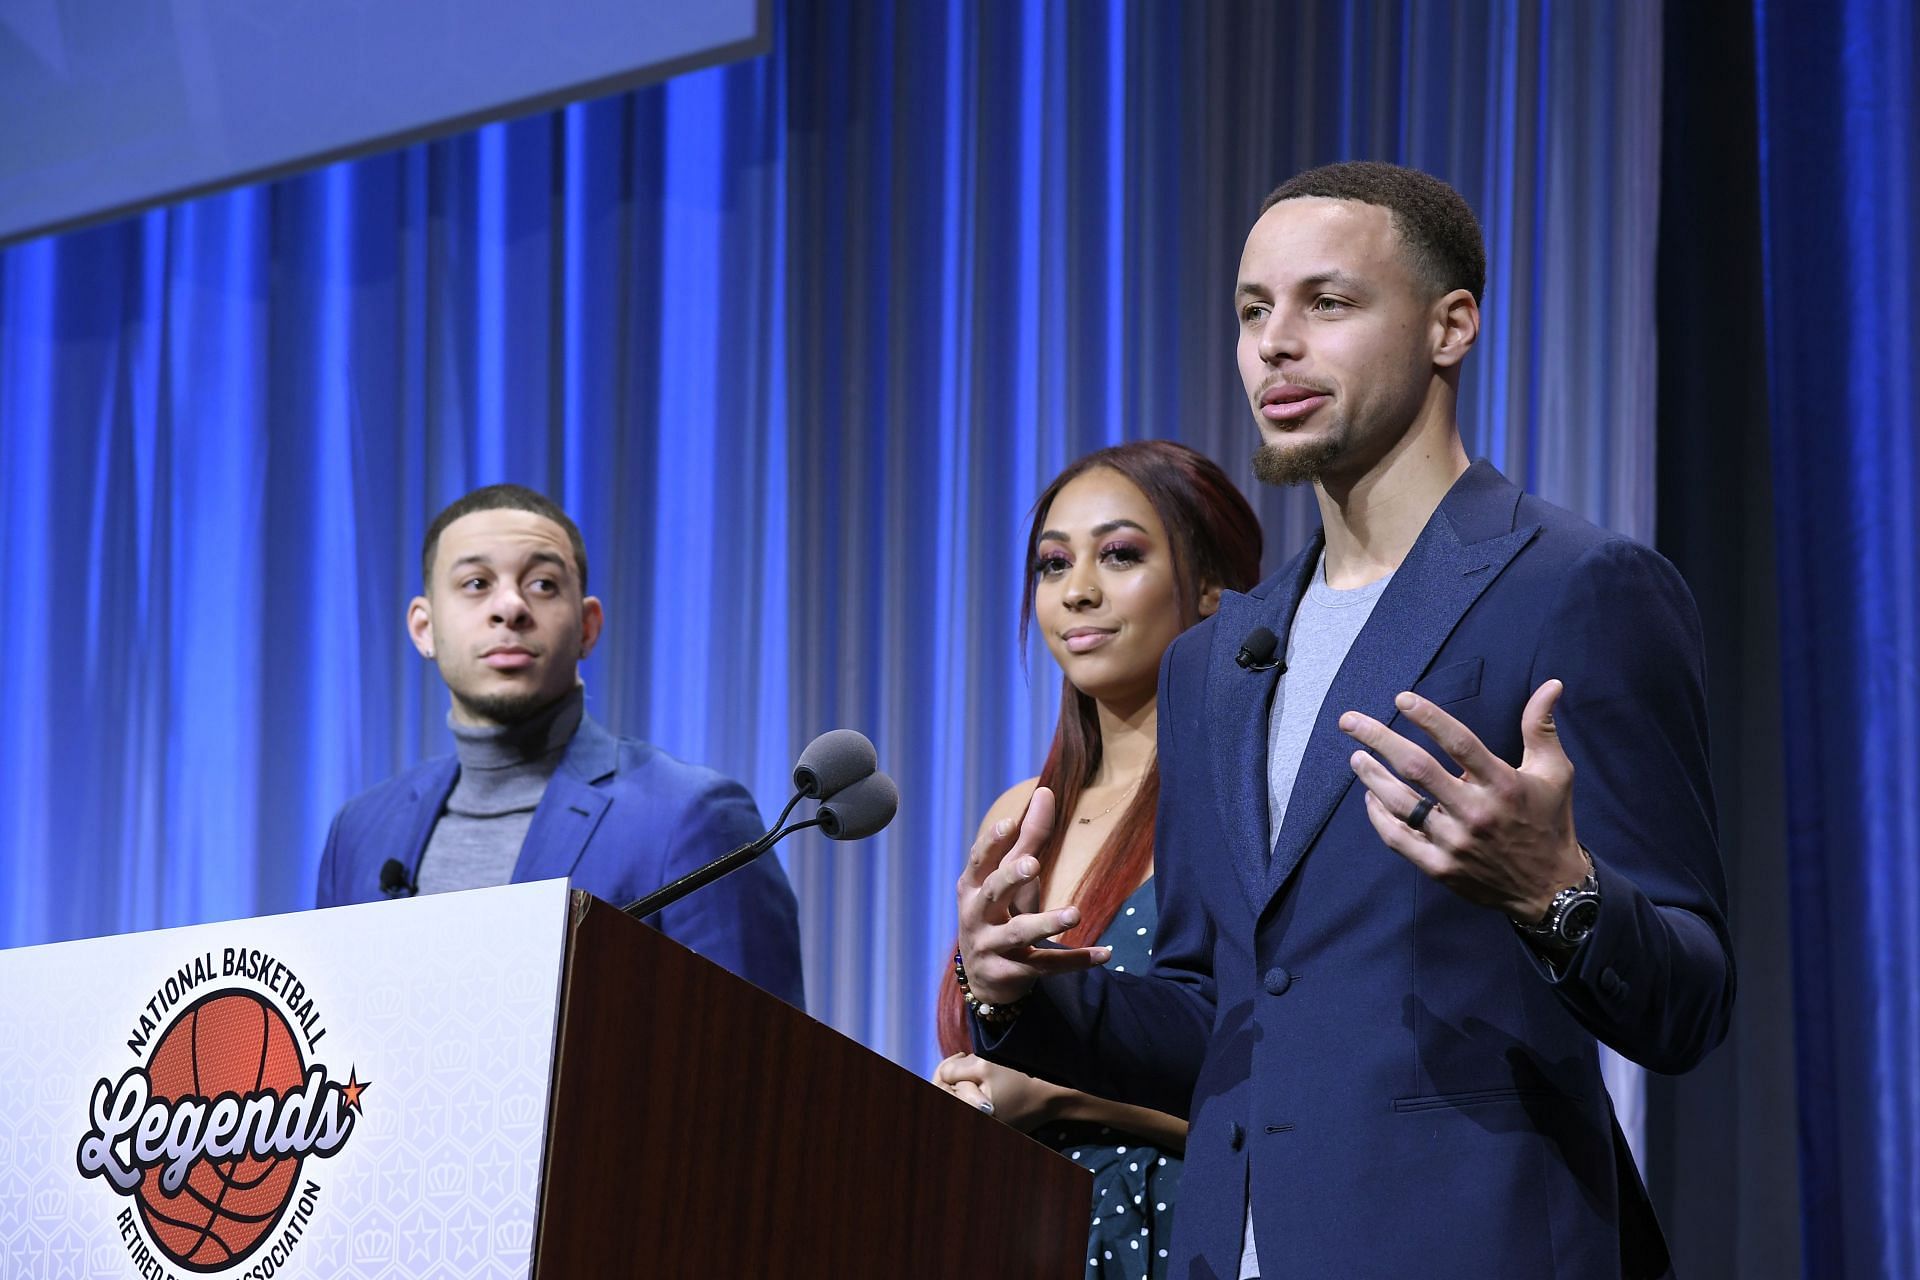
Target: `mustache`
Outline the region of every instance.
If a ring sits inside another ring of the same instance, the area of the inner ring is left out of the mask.
[[[1267,379],[1261,384],[1260,393],[1263,397],[1274,388],[1284,386],[1294,387],[1317,394],[1332,395],[1334,390],[1330,387],[1322,385],[1315,380],[1282,374]]]

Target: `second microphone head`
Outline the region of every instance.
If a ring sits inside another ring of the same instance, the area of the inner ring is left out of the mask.
[[[821,832],[833,840],[860,840],[872,835],[887,826],[898,809],[898,789],[887,774],[876,771],[854,782],[818,806],[817,815]]]
[[[795,790],[809,799],[824,800],[857,781],[874,773],[878,767],[876,749],[866,736],[852,729],[840,728],[819,735],[804,749],[795,766],[793,778]]]

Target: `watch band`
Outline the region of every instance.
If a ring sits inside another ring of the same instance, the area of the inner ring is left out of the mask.
[[[1598,919],[1600,904],[1599,886],[1590,853],[1582,845],[1582,852],[1587,858],[1587,873],[1578,884],[1562,889],[1555,894],[1541,920],[1531,924],[1517,920],[1512,921],[1516,930],[1528,944],[1552,959],[1563,960],[1579,947],[1591,933]]]

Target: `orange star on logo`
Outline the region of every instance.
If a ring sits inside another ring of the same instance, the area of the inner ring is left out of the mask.
[[[349,1081],[341,1087],[345,1103],[349,1107],[364,1114],[361,1105],[361,1094],[372,1082],[358,1082],[356,1069],[350,1070]]]

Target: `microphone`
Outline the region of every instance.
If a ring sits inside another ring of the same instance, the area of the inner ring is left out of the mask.
[[[877,769],[877,754],[871,741],[858,731],[844,728],[829,731],[816,737],[801,754],[793,772],[794,788],[803,797],[819,800],[831,797],[852,783],[875,773]]]
[[[897,812],[898,790],[891,778],[877,770],[877,756],[870,740],[856,731],[839,728],[816,737],[801,754],[794,771],[795,792],[772,827],[759,838],[725,854],[622,908],[625,913],[640,919],[665,909],[693,892],[758,858],[786,836],[810,827],[818,827],[832,840],[864,839],[885,827]],[[803,797],[821,801],[814,818],[784,826],[789,815]]]
[[[893,780],[886,774],[876,771],[850,784],[819,806],[817,821],[823,834],[834,840],[858,840],[873,835],[885,827],[896,814],[898,802],[898,790]]]
[[[1284,675],[1284,663],[1274,656],[1278,645],[1278,639],[1273,631],[1265,627],[1260,627],[1249,633],[1236,655],[1235,661],[1243,669],[1262,672],[1279,668]]]
[[[383,895],[390,899],[395,899],[415,896],[418,891],[416,885],[410,883],[405,865],[397,859],[388,859],[382,866],[380,874],[380,888]]]

